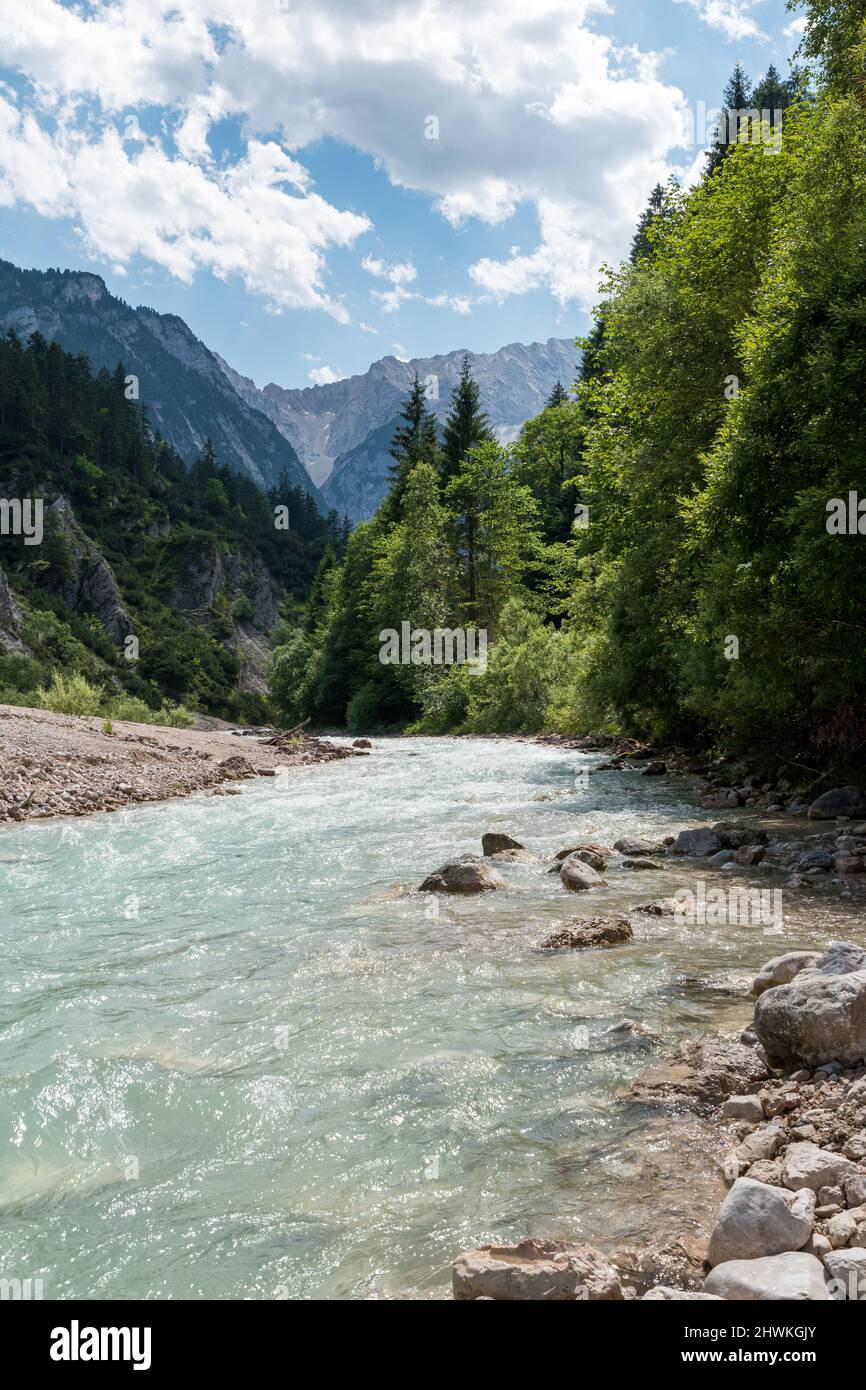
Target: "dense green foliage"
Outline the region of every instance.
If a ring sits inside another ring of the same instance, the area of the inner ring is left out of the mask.
[[[151,434],[143,408],[126,398],[124,367],[94,375],[86,355],[74,356],[35,334],[26,347],[13,335],[0,342],[0,498],[44,498],[44,537],[40,545],[24,545],[21,535],[0,535],[0,563],[22,610],[17,648],[0,654],[0,697],[34,699],[37,687],[50,688],[54,673],[78,674],[101,686],[107,696],[124,690],[158,712],[167,700],[236,718],[261,718],[268,712],[260,696],[237,693],[244,659],[238,625],[253,623],[257,594],[263,585],[291,611],[306,597],[322,550],[330,537],[340,549],[345,538],[334,517],[326,523],[308,493],[284,480],[267,496],[247,478],[219,465],[209,444],[190,469],[166,443]],[[137,662],[126,660],[117,632],[110,632],[88,598],[88,574],[95,562],[90,548],[109,564],[140,648]],[[72,530],[51,505],[59,497],[68,505]],[[276,526],[276,507],[287,507],[288,526]]]
[[[423,401],[410,397],[397,443],[394,491],[373,520],[353,533],[344,560],[323,574],[316,620],[277,653],[275,693],[287,714],[346,722],[355,730],[395,724],[430,730],[618,730],[659,738],[724,742],[824,768],[859,765],[866,750],[866,570],[861,533],[831,534],[827,505],[866,485],[866,114],[862,81],[863,5],[812,0],[803,54],[825,65],[783,81],[773,68],[753,91],[740,69],[727,96],[785,110],[781,140],[732,144],[715,152],[700,186],[656,188],[627,262],[607,274],[574,396],[559,393],[508,449],[490,440],[468,370],[454,396],[443,447],[424,430]],[[381,633],[405,622],[413,628],[484,627],[492,645],[484,672],[465,665],[381,664]]]

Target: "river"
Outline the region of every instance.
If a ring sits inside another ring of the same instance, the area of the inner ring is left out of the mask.
[[[603,759],[527,742],[474,739],[379,740],[372,756],[245,783],[240,796],[196,797],[84,819],[17,827],[0,834],[0,1042],[0,1276],[42,1278],[45,1298],[371,1298],[448,1296],[450,1261],[468,1245],[531,1234],[579,1237],[603,1247],[693,1228],[719,1201],[709,1130],[696,1121],[684,1128],[617,1102],[616,1091],[685,1036],[741,1028],[749,1018],[748,980],[770,955],[844,934],[864,940],[862,913],[835,903],[786,906],[785,938],[766,940],[761,927],[683,927],[666,918],[635,918],[635,940],[606,952],[542,953],[536,947],[558,922],[652,901],[695,879],[696,870],[610,871],[607,890],[571,895],[537,864],[505,865],[508,890],[459,901],[405,892],[454,852],[479,852],[482,832],[503,829],[542,855],[588,839],[609,845],[623,834],[657,838],[720,815],[696,809],[691,781],[626,773],[580,774]],[[626,1016],[657,1035],[626,1045],[602,1034]]]

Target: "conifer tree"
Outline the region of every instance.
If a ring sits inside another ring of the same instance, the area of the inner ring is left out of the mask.
[[[555,385],[548,398],[545,405],[545,409],[554,408],[567,402],[569,398],[567,390],[563,387],[562,383],[558,380]]]
[[[401,407],[400,416],[403,423],[398,426],[391,443],[390,453],[394,462],[389,469],[390,491],[386,504],[387,516],[391,522],[401,519],[408,476],[417,463],[426,462],[435,467],[437,462],[438,442],[436,418],[427,406],[425,389],[416,370],[410,390]]]
[[[651,256],[653,248],[647,234],[648,230],[665,212],[665,189],[662,184],[657,183],[650,196],[647,206],[640,219],[632,244],[630,255],[631,262],[635,263],[641,257]]]
[[[470,451],[479,444],[493,437],[486,414],[481,410],[479,387],[471,373],[468,355],[463,358],[459,381],[452,393],[450,411],[444,427],[444,443],[442,463],[443,482],[447,484],[460,470]]]
[[[337,567],[337,562],[333,547],[329,541],[326,545],[310,591],[306,617],[306,629],[308,633],[315,633],[326,613],[328,604],[329,582],[331,574]]]
[[[741,64],[737,62],[723,95],[722,112],[715,139],[707,157],[706,177],[716,174],[739,138],[747,139],[747,133],[741,130],[741,118],[734,113],[749,111],[751,101],[751,84]]]

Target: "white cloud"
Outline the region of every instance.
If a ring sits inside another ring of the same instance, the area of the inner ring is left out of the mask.
[[[784,29],[783,33],[786,38],[799,41],[805,32],[808,22],[807,17],[801,16],[791,21]]]
[[[328,366],[324,365],[323,366],[312,369],[307,373],[308,379],[316,385],[326,385],[340,380],[342,377]]]
[[[226,169],[213,171],[168,155],[157,140],[131,146],[109,125],[95,138],[77,126],[62,123],[50,135],[30,112],[22,114],[9,98],[0,96],[0,204],[28,206],[46,217],[72,217],[89,252],[120,266],[141,255],[187,283],[201,267],[224,279],[239,275],[249,290],[266,295],[275,307],[324,309],[340,322],[349,318],[344,307],[324,290],[325,252],[330,246],[350,246],[370,225],[365,217],[337,210],[309,189],[309,174],[276,143],[250,140],[245,156]]]
[[[672,154],[684,141],[685,97],[658,77],[658,55],[617,47],[598,29],[609,6],[599,0],[328,0],[279,10],[273,0],[173,0],[170,7],[132,0],[72,8],[47,0],[0,0],[5,61],[31,79],[29,110],[19,115],[7,105],[0,155],[2,197],[75,222],[92,254],[123,264],[140,255],[188,280],[202,266],[223,277],[238,276],[273,307],[318,308],[345,321],[346,309],[328,281],[328,251],[353,245],[370,224],[364,213],[339,210],[316,194],[302,160],[305,147],[326,137],[343,141],[372,157],[396,185],[421,192],[455,230],[472,218],[501,224],[522,204],[534,208],[540,233],[536,249],[474,264],[471,278],[484,293],[498,296],[544,285],[561,301],[593,302],[599,263],[622,255],[652,184],[670,173]],[[391,313],[410,297],[466,313],[471,295],[421,294],[412,265],[366,257],[365,266],[389,284],[377,293],[382,309]],[[724,33],[750,23],[751,0],[687,0]],[[247,144],[236,157],[216,160],[208,143],[212,126],[229,117],[245,131]],[[165,138],[123,143],[116,132],[132,109],[147,130],[165,120]]]
[[[677,0],[677,3],[686,3],[699,12],[699,16],[705,23],[721,32],[729,41],[736,41],[746,39],[766,39],[765,35],[751,12],[762,0]]]

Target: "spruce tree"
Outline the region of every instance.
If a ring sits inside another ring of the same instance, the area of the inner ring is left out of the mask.
[[[640,219],[632,244],[630,255],[630,259],[633,264],[641,258],[651,256],[653,252],[652,244],[647,235],[648,229],[660,218],[665,215],[665,200],[666,192],[664,186],[658,182],[652,191],[647,206]]]
[[[308,633],[314,634],[322,623],[326,614],[329,585],[328,581],[331,573],[337,566],[337,560],[331,542],[328,540],[311,587],[308,601],[305,626]]]
[[[467,354],[463,359],[459,381],[452,393],[450,411],[444,427],[444,444],[442,462],[442,477],[445,484],[459,472],[470,451],[483,441],[491,439],[492,435],[487,417],[480,407],[480,393],[478,385],[472,376]]]
[[[749,111],[751,101],[751,84],[741,64],[737,62],[723,95],[723,108],[715,139],[707,155],[706,177],[712,176],[719,170],[740,136],[740,120],[735,114],[732,118],[731,113]],[[733,122],[736,122],[736,129],[731,129]],[[743,138],[747,138],[744,131]]]
[[[567,402],[569,398],[566,390],[558,379],[546,402],[545,409],[554,408]]]
[[[410,390],[401,407],[400,418],[403,423],[398,426],[391,443],[390,453],[394,462],[389,469],[390,489],[386,504],[388,518],[395,522],[401,520],[408,476],[418,462],[426,462],[435,467],[437,462],[438,440],[436,419],[427,406],[425,389],[416,370]]]

